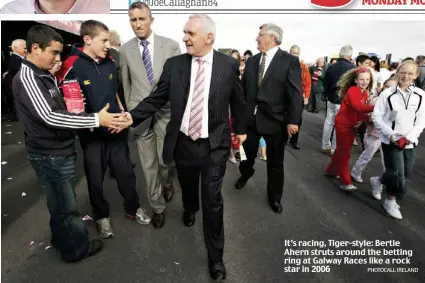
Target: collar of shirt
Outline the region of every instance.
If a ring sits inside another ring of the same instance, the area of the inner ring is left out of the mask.
[[[150,44],[147,46],[152,45],[154,44],[154,32],[151,32],[151,33],[147,39],[144,40],[146,41]],[[142,40],[138,38],[137,37],[138,42],[139,46]]]
[[[397,91],[403,95],[403,96],[407,96],[413,93],[413,92],[412,88],[415,86],[412,85],[407,88],[407,92],[402,90],[398,84],[396,88],[397,90]]]
[[[14,55],[18,56],[23,59],[25,59],[25,57],[13,52]]]
[[[193,63],[197,60],[195,59],[201,58],[207,63],[211,65],[212,65],[213,59],[214,48],[213,50],[212,48],[209,52],[209,53],[202,57],[197,57],[193,56],[192,59],[192,63]]]
[[[277,52],[279,47],[277,46],[274,47],[270,49],[266,52],[265,51],[266,56],[266,59],[271,60],[272,60],[274,56]]]
[[[84,2],[79,0],[76,0],[76,1],[69,11],[66,12],[66,14],[77,13],[82,10],[85,6]],[[43,10],[42,12],[39,6],[39,0],[32,0],[33,4],[34,13],[37,14],[44,14]]]

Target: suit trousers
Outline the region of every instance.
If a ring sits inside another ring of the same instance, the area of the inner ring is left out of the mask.
[[[239,170],[243,178],[247,180],[252,177],[255,171],[254,166],[258,151],[259,141],[262,136],[266,142],[267,152],[267,194],[269,202],[280,202],[282,195],[284,183],[284,156],[285,146],[288,139],[288,135],[285,129],[280,134],[268,135],[260,135],[256,129],[248,128],[247,134],[247,138],[243,145],[247,159],[240,162]]]
[[[137,136],[136,140],[137,144],[142,168],[146,184],[147,196],[151,207],[154,213],[163,213],[166,207],[165,200],[163,194],[163,186],[167,187],[171,185],[170,176],[170,170],[172,169],[163,162],[162,154],[163,150],[165,133],[165,129],[161,128],[154,118],[153,123],[146,136]]]
[[[184,210],[189,211],[194,213],[199,210],[199,179],[201,179],[201,193],[203,216],[203,225],[204,237],[208,253],[208,257],[211,262],[221,261],[223,257],[224,242],[223,207],[223,200],[221,190],[224,176],[226,169],[226,160],[221,164],[215,164],[211,159],[211,152],[209,143],[209,139],[200,139],[193,141],[188,137],[181,133],[179,136],[176,147],[175,156],[176,167],[179,181],[182,189],[182,197]]]
[[[331,161],[326,170],[326,173],[332,176],[339,176],[342,185],[348,185],[352,183],[350,172],[349,163],[353,141],[355,137],[356,133],[356,129],[350,128],[336,127],[336,149],[332,157]]]
[[[140,206],[139,199],[136,189],[136,179],[130,158],[128,143],[125,138],[110,141],[90,139],[90,134],[85,137],[80,136],[80,141],[84,155],[84,168],[88,186],[90,201],[95,219],[108,218],[110,214],[109,209],[109,204],[105,199],[103,193],[103,184],[106,171],[108,165],[117,182],[119,191],[124,199],[124,205],[125,213],[134,216],[137,210]]]

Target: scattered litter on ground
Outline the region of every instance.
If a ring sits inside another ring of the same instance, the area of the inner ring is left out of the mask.
[[[24,192],[22,192],[22,197],[26,196],[26,193]]]
[[[52,247],[50,246],[46,246],[45,249],[46,250],[50,249]]]
[[[13,178],[12,177],[8,177],[7,180],[12,180]]]
[[[10,214],[3,214],[4,217],[8,216]]]
[[[21,144],[23,142],[18,142],[18,144]]]
[[[5,132],[5,135],[9,135],[13,133],[12,132]]]
[[[4,161],[0,163],[2,164],[0,165],[3,165],[8,164],[6,163],[8,162]]]
[[[85,221],[90,220],[94,220],[89,216],[87,215],[83,217],[82,220]]]
[[[179,265],[179,263],[178,262],[174,262],[174,264]]]
[[[33,241],[31,241],[28,245],[28,246],[30,250],[34,250],[39,247],[44,245],[44,242],[37,243]]]
[[[165,272],[165,268],[164,267],[160,267],[159,271],[161,272]]]
[[[6,124],[5,127],[11,127],[13,125],[9,124]]]

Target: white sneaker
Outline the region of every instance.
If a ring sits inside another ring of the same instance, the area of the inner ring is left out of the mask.
[[[358,188],[351,184],[348,185],[340,185],[340,189],[344,190],[345,191],[350,191],[355,190]]]
[[[235,164],[237,163],[237,161],[235,157],[236,156],[229,156],[228,160],[232,163]]]
[[[372,189],[372,195],[375,199],[380,200],[381,200],[382,196],[382,193],[383,187],[379,179],[379,177],[372,177],[370,178],[370,182]]]
[[[399,205],[394,201],[390,201],[387,199],[382,205],[385,211],[391,216],[396,219],[402,219],[402,214],[401,214]]]
[[[110,220],[109,218],[104,218],[96,220],[96,224],[99,234],[100,237],[106,239],[110,238],[114,236],[114,232],[111,225]]]
[[[130,215],[126,213],[125,212],[125,217],[130,220],[136,220],[137,223],[146,225],[151,223],[151,218],[147,215],[146,210],[142,208],[138,208],[135,215]]]
[[[352,174],[351,176],[353,180],[357,182],[358,183],[363,183],[363,181],[361,177],[355,176]]]
[[[139,208],[136,213],[136,221],[140,224],[150,224],[151,220],[151,219],[147,214],[145,209],[141,208]]]

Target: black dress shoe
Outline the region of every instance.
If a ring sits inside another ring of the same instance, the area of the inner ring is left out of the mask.
[[[294,142],[295,143],[291,143],[292,147],[297,150],[300,150],[300,145],[299,144]]]
[[[164,187],[164,191],[163,193],[165,201],[167,202],[171,201],[172,197],[173,199],[174,192],[174,188],[172,184],[168,187]]]
[[[278,202],[271,202],[270,205],[272,209],[275,213],[281,213],[282,211],[282,205]]]
[[[220,261],[216,262],[210,263],[209,270],[211,278],[217,281],[226,278],[226,269],[222,261]]]
[[[152,225],[156,228],[162,228],[164,226],[165,218],[164,213],[154,213],[151,221]]]
[[[194,225],[195,221],[195,213],[191,212],[187,210],[185,210],[183,216],[183,221],[185,226],[190,227]]]
[[[244,177],[241,176],[237,181],[235,185],[236,190],[237,189],[241,189],[246,185],[247,181]]]

